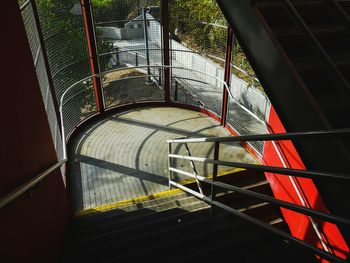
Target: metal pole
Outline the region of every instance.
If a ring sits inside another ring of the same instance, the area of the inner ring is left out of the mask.
[[[230,87],[231,75],[231,71],[232,51],[232,47],[234,35],[231,27],[228,27],[227,36],[226,52],[225,65],[225,71],[224,80],[227,85],[227,87]],[[221,125],[225,125],[226,124],[228,105],[228,92],[225,86],[224,85],[223,90],[222,106],[221,119]]]
[[[213,211],[214,209],[212,204],[213,200],[214,202],[216,197],[216,192],[214,186],[214,182],[215,182],[217,178],[218,168],[218,164],[215,163],[215,161],[217,161],[219,157],[219,152],[220,142],[217,142],[217,140],[214,144],[214,152],[213,161],[214,159],[213,168],[213,172],[211,188],[211,205],[210,214],[213,215],[214,211]]]
[[[171,159],[170,155],[172,152],[172,143],[168,143],[168,178],[169,186],[169,190],[171,190],[172,186],[171,188],[172,175],[172,171],[170,169],[172,162],[171,164]]]
[[[174,101],[178,101],[178,83],[175,79],[174,97]]]
[[[151,76],[150,78],[151,73],[150,68],[150,59],[149,50],[148,37],[148,33],[147,26],[148,28],[147,21],[147,8],[142,8],[143,17],[144,33],[145,44],[146,54],[147,67],[148,81],[145,83],[149,84],[152,83]]]
[[[163,57],[163,65],[168,66],[170,66],[170,60],[169,39],[169,1],[167,0],[162,0],[161,3],[161,13],[162,35]],[[168,68],[164,68],[164,82],[165,102],[169,104],[171,99],[170,96],[171,83],[170,78],[170,69]]]
[[[95,31],[90,0],[81,0],[82,12],[83,16],[87,42],[88,47],[90,64],[91,70],[92,75],[96,75],[100,73],[100,71],[98,55]],[[105,107],[104,106],[101,78],[100,76],[93,76],[93,82],[95,97],[96,104],[97,108],[100,113],[104,112]]]
[[[55,112],[56,113],[57,123],[61,123],[59,110],[59,106],[55,90],[52,76],[50,68],[44,39],[41,26],[37,8],[35,0],[31,0],[31,3],[36,26],[40,43],[42,53],[44,62],[50,90]],[[61,126],[59,125],[58,125],[60,133],[62,134]]]
[[[195,177],[200,194],[203,194],[203,189],[201,183],[198,179],[198,174],[194,161],[191,160],[190,163],[191,169],[192,167],[193,174]],[[186,151],[188,156],[192,156],[188,145],[187,143],[183,144],[185,145]]]

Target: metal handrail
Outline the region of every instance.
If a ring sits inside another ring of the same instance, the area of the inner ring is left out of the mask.
[[[292,203],[284,201],[262,194],[249,190],[244,189],[224,183],[209,179],[205,177],[197,175],[197,176],[182,170],[169,166],[169,179],[170,179],[171,172],[179,173],[211,185],[212,192],[210,198],[187,187],[173,181],[169,180],[169,185],[177,187],[193,195],[194,195],[213,206],[214,205],[260,226],[272,232],[304,247],[312,251],[318,255],[333,262],[343,262],[343,259],[333,255],[329,251],[322,238],[320,240],[324,250],[319,249],[309,244],[282,231],[275,229],[267,224],[260,221],[250,216],[244,214],[213,199],[215,198],[214,186],[229,190],[277,205],[284,208],[307,215],[313,220],[311,216],[322,220],[337,224],[350,225],[350,220],[346,218],[335,216]],[[236,167],[235,163],[223,162],[215,159],[213,160],[205,158],[192,157],[169,154],[169,165],[171,162],[171,158],[177,158],[195,161],[201,161],[211,163],[217,166],[218,165],[231,166],[230,163]],[[317,225],[315,230],[317,235],[319,230],[318,230]],[[169,143],[169,148],[171,153],[171,143]]]
[[[206,183],[211,184],[212,188],[212,193],[211,198],[173,181],[169,181],[169,185],[176,187],[201,199],[211,205],[219,207],[237,216],[266,229],[282,237],[285,239],[300,245],[308,249],[318,255],[333,262],[344,262],[344,260],[329,253],[328,251],[319,249],[304,241],[294,237],[263,222],[251,216],[249,216],[241,212],[213,199],[213,186],[215,186],[237,192],[242,194],[278,205],[297,212],[312,216],[331,222],[349,225],[350,223],[349,219],[334,216],[313,210],[309,208],[297,205],[287,202],[265,195],[253,191],[247,190],[220,182],[211,180],[202,176],[197,176],[197,179]],[[170,167],[170,170],[194,178],[194,175],[178,169]]]
[[[345,129],[324,130],[318,131],[292,132],[290,133],[265,134],[258,134],[242,135],[231,137],[233,136],[221,137],[213,137],[193,138],[181,139],[183,138],[167,140],[168,143],[190,143],[213,142],[231,142],[254,141],[270,141],[285,140],[302,139],[300,140],[309,139],[329,139],[342,137],[346,137],[350,136],[350,127]]]
[[[304,198],[300,193],[297,188],[295,190],[301,200],[302,205],[298,205],[278,199],[273,197],[220,182],[198,175],[195,176],[192,174],[169,165],[169,185],[177,187],[192,194],[195,191],[179,184],[171,180],[172,172],[178,173],[203,182],[210,184],[212,189],[210,198],[200,193],[196,193],[195,195],[211,205],[220,207],[225,210],[258,225],[284,238],[300,245],[312,251],[318,255],[333,262],[344,262],[342,258],[336,256],[330,253],[327,242],[323,238],[321,232],[318,228],[313,217],[336,224],[350,225],[350,219],[332,215],[314,210],[306,206]],[[167,140],[170,151],[168,152],[169,164],[173,158],[212,164],[217,167],[219,165],[231,167],[242,168],[266,172],[269,172],[291,177],[292,176],[313,179],[317,177],[345,181],[350,180],[350,175],[344,174],[286,168],[269,166],[234,162],[222,161],[218,160],[218,154],[214,159],[179,155],[171,153],[171,143],[178,143],[182,144],[193,143],[214,142],[216,146],[222,142],[272,141],[278,154],[280,155],[279,150],[275,144],[276,140],[307,139],[330,139],[350,136],[350,129],[337,129],[339,130],[288,133],[278,134],[264,134],[244,135],[232,137],[214,137]],[[323,250],[317,248],[309,244],[282,231],[277,230],[266,224],[254,218],[244,214],[215,200],[215,195],[214,186],[232,191],[274,204],[308,216],[314,230],[321,243]]]
[[[326,0],[326,2],[334,8],[336,12],[340,17],[342,21],[343,24],[348,31],[350,31],[350,16],[348,14],[342,7],[338,2],[337,0]]]
[[[19,187],[14,190],[0,199],[0,209],[4,207],[35,186],[45,179],[47,176],[51,174],[58,169],[64,164],[66,163],[67,159],[63,159],[65,160],[60,161],[35,177]]]
[[[183,67],[170,66],[160,65],[146,65],[142,66],[124,67],[121,68],[113,69],[101,72],[97,74],[94,74],[77,81],[71,85],[65,90],[61,96],[60,101],[59,108],[61,123],[62,136],[63,146],[63,158],[67,160],[67,156],[66,139],[64,126],[63,111],[64,101],[65,97],[69,91],[78,85],[95,77],[102,77],[102,76],[113,72],[134,69],[155,68],[159,68],[166,69],[164,68],[172,69],[176,69],[189,71],[198,74],[213,78],[219,82],[224,85],[227,90],[230,97],[233,101],[237,101],[233,96],[226,82],[220,79],[219,77],[201,72],[196,70],[190,69]],[[251,115],[258,121],[264,124],[266,124],[250,111],[240,104],[237,104],[250,115]],[[198,81],[199,80],[187,78],[175,76],[177,78],[186,79],[194,81]]]
[[[322,178],[327,179],[331,178],[339,181],[350,180],[350,175],[337,173],[323,172],[308,170],[295,169],[278,167],[272,166],[268,166],[255,164],[251,164],[236,162],[225,161],[221,161],[203,157],[196,157],[190,156],[192,157],[182,155],[170,154],[169,156],[173,158],[182,159],[190,161],[195,161],[205,163],[222,165],[223,166],[235,167],[244,169],[248,169],[265,172],[276,173],[283,175],[292,175],[297,177],[314,179],[315,178]]]
[[[25,9],[26,7],[31,1],[32,0],[27,0],[20,6],[20,10],[23,11],[24,7]]]

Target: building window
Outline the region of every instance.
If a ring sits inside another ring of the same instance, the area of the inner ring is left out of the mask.
[[[137,26],[140,30],[142,28],[142,24],[138,24]]]
[[[132,23],[130,26],[130,29],[134,29],[134,25]]]

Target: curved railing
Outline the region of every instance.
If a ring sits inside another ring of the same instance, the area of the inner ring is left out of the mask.
[[[104,102],[107,109],[131,103],[146,102],[160,102],[164,101],[164,92],[161,84],[162,72],[156,74],[157,69],[161,71],[167,68],[172,69],[172,82],[184,86],[188,85],[195,89],[199,87],[207,86],[212,91],[219,93],[218,102],[222,97],[223,86],[227,90],[230,100],[236,101],[229,86],[222,80],[216,76],[209,75],[200,71],[179,67],[169,66],[154,65],[150,66],[142,66],[126,67],[109,70],[96,75],[90,76],[79,81],[70,86],[62,95],[60,103],[60,108],[62,131],[62,140],[66,142],[73,130],[88,118],[97,114],[97,110],[94,100],[94,90],[92,84],[93,77],[102,77],[102,84]],[[184,96],[192,96],[192,102],[198,101],[198,105],[218,115],[221,113],[214,109],[210,109],[210,105],[197,98],[199,95],[192,91]],[[257,117],[255,114],[241,104],[237,103],[237,105],[255,120],[266,127],[266,133],[269,133],[268,126],[266,122]],[[327,251],[326,243],[323,239],[321,233],[316,224],[311,216],[308,216],[311,224],[325,251]],[[128,86],[131,81],[137,81],[141,84],[144,83],[144,88],[149,89],[142,93],[136,94],[129,88],[140,89],[135,84]],[[291,181],[303,207],[307,209],[304,199],[294,181],[294,177],[288,176]],[[173,102],[187,103],[178,94],[181,89],[186,87],[178,87],[172,95]],[[281,152],[274,141],[272,141],[273,146],[281,161],[285,169],[289,168],[284,162]],[[67,154],[66,145],[64,144],[63,155],[66,160]],[[123,95],[127,95],[133,94],[133,98],[128,97],[123,100]],[[127,93],[119,93],[122,86]],[[130,76],[121,72],[133,72]],[[208,78],[215,81],[215,83],[208,81]],[[155,74],[148,74],[151,70]],[[201,76],[201,78],[194,78]]]
[[[218,116],[221,114],[221,104],[223,88],[227,90],[231,100],[236,102],[239,107],[256,121],[266,126],[265,122],[257,117],[255,114],[236,101],[228,85],[217,76],[209,75],[200,71],[181,67],[157,65],[145,66],[124,67],[110,70],[94,75],[85,78],[68,87],[61,97],[60,102],[60,111],[62,134],[62,140],[66,143],[69,137],[76,127],[89,118],[98,114],[94,96],[93,78],[98,77],[102,78],[102,90],[105,107],[107,110],[118,106],[143,102],[164,102],[164,91],[161,85],[162,71],[167,68],[172,70],[172,83],[178,88],[173,88],[171,96],[173,102],[181,104],[191,104],[195,106],[202,107]],[[65,144],[62,155],[67,159],[67,152]]]

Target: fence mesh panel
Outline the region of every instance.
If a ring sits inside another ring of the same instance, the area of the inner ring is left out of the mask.
[[[78,0],[66,0],[54,1],[36,0],[41,25],[47,50],[50,68],[53,78],[55,89],[58,99],[62,96],[63,92],[72,84],[90,75],[91,71],[89,65],[87,46],[80,1]]]
[[[32,4],[30,3],[25,4],[25,1],[19,1],[19,5],[23,5],[21,8],[21,12],[26,32],[33,58],[33,60],[43,101],[45,108],[52,137],[53,141],[56,151],[58,159],[61,160],[63,159],[63,155],[62,151],[63,147],[59,124],[52,96],[45,64],[43,55],[43,51],[40,44],[40,40],[39,36],[36,22],[34,16]]]
[[[93,13],[100,60],[100,64],[101,72],[122,66],[131,66],[152,65],[161,64],[161,27],[159,19],[160,13],[159,1],[136,1],[119,0],[106,3],[93,2]],[[148,47],[148,52],[145,51]]]
[[[105,74],[103,77],[103,87],[105,102],[107,108],[114,107],[120,105],[133,103],[145,101],[162,101],[164,98],[164,91],[160,85],[161,75],[153,74],[153,73],[149,76],[146,69],[124,69]],[[158,70],[153,69],[154,73]]]
[[[104,99],[107,108],[144,101],[164,101],[164,92],[162,85],[162,68],[151,68],[133,69],[129,67],[162,65],[162,41],[159,0],[140,0],[136,1],[124,0],[91,1],[99,58],[100,72],[109,71],[102,76],[102,84]],[[203,107],[221,117],[223,85],[225,56],[227,37],[227,25],[221,11],[214,2],[174,1],[170,2],[170,61],[172,66],[177,67],[171,70],[171,97],[176,102]],[[55,89],[58,100],[68,87],[91,74],[81,7],[79,0],[46,1],[36,0],[37,5]],[[250,125],[252,115],[256,115],[262,120],[267,121],[270,103],[264,94],[239,45],[235,40],[233,47],[232,75],[230,86],[234,99],[229,99],[228,110],[228,123],[241,134],[265,132],[258,124]],[[86,116],[96,113],[96,107],[93,101],[91,83],[79,84],[73,90],[81,90],[76,94],[67,93],[65,108],[66,128],[67,134]],[[24,20],[27,25],[27,33],[35,63],[41,63],[40,44],[31,18],[30,7],[22,10]],[[89,101],[89,107],[80,103]],[[192,5],[197,5],[195,9],[189,9]],[[69,105],[78,109],[68,109]],[[53,128],[51,133],[56,134]]]
[[[171,65],[175,67],[181,67],[202,72],[202,74],[176,69],[172,71],[173,76],[172,87],[172,94],[176,94],[180,90],[182,95],[177,98],[179,102],[188,104],[192,97],[192,101],[190,104],[198,104],[221,117],[222,98],[223,84],[214,77],[218,77],[223,81],[224,71],[223,67],[225,59],[227,28],[220,10],[215,4],[211,3],[210,7],[213,16],[202,17],[194,12],[189,14],[187,9],[191,4],[187,2],[185,7],[177,1],[170,1],[170,8],[171,34],[170,45]],[[201,9],[207,8],[204,3],[197,3],[197,7]],[[214,21],[212,21],[215,13],[219,17]],[[194,79],[192,81],[180,78],[182,77]]]
[[[119,0],[104,4],[93,2],[93,12],[99,55],[100,70],[104,71],[126,67],[154,65],[160,65],[162,62],[161,47],[161,27],[159,19],[160,13],[159,1],[131,1]],[[120,70],[110,73],[104,75],[102,84],[104,97],[107,108],[129,103],[134,103],[138,101],[164,101],[164,93],[161,87],[161,81],[159,69],[154,68],[148,69],[140,69]]]
[[[87,118],[95,114],[97,111],[94,94],[94,89],[92,83],[92,77],[87,80],[79,83],[74,86],[67,91],[64,96],[62,102],[63,119],[65,134],[67,138],[73,130],[83,121]]]

